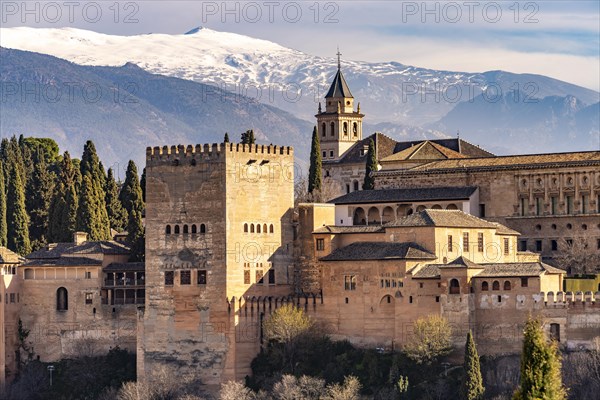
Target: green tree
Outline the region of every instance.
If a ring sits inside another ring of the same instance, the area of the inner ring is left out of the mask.
[[[30,220],[30,240],[33,248],[36,249],[47,243],[47,236],[49,220],[49,211],[53,196],[55,180],[55,176],[49,169],[46,162],[46,152],[40,148],[33,150],[32,161],[33,159],[33,172],[27,184],[26,191],[26,207]]]
[[[142,222],[142,216],[140,211],[133,209],[129,216],[129,220],[127,228],[128,235],[127,236],[127,241],[131,248],[130,257],[130,261],[145,261],[145,240]]]
[[[77,212],[77,230],[88,233],[89,240],[95,241],[111,239],[110,230],[110,225],[107,212],[106,212],[104,191],[102,189],[98,181],[94,181],[91,173],[86,171],[83,179]]]
[[[321,190],[322,184],[322,163],[320,143],[319,138],[317,132],[316,125],[313,130],[311,146],[310,163],[309,171],[308,192],[312,194],[314,190],[318,191]]]
[[[146,199],[146,168],[144,168],[140,179],[140,185],[142,192],[142,200],[144,203],[145,205]]]
[[[53,242],[71,242],[76,228],[78,204],[78,197],[76,189],[76,181],[78,173],[68,152],[65,152],[59,167],[58,181],[55,188],[49,211],[48,241]]]
[[[244,144],[255,144],[255,138],[253,129],[251,129],[241,134],[241,143]]]
[[[94,143],[90,140],[85,142],[82,158],[80,164],[80,171],[83,178],[87,172],[89,173],[92,179],[102,184],[103,183],[104,173],[101,168],[101,164],[98,156],[96,151]]]
[[[556,341],[548,342],[543,331],[539,320],[530,318],[526,323],[524,331],[523,350],[521,357],[520,380],[520,385],[513,397],[514,400],[528,400],[532,399],[549,400],[565,400],[567,394],[565,389],[562,384],[561,371],[561,359]]]
[[[24,139],[24,145],[30,149],[32,153],[38,152],[42,152],[44,158],[47,164],[50,164],[58,160],[59,156],[59,147],[55,140],[48,138],[44,138],[28,137]]]
[[[4,173],[2,172],[4,168],[2,160],[0,158],[0,246],[7,246],[7,236],[6,203],[6,194],[4,177]]]
[[[363,190],[373,190],[375,181],[372,173],[377,172],[377,161],[375,151],[375,147],[373,139],[370,139],[368,149],[366,164],[365,176],[363,186]]]
[[[144,206],[142,191],[139,180],[136,164],[131,160],[130,160],[127,168],[125,181],[119,195],[119,198],[128,215],[134,210],[136,210],[142,214]]]
[[[110,226],[113,229],[119,232],[123,232],[128,224],[128,216],[119,199],[119,193],[118,186],[114,178],[113,172],[112,168],[109,168],[106,182],[105,191],[106,195],[105,200]]]
[[[7,247],[18,254],[25,255],[31,253],[31,248],[29,238],[29,218],[26,212],[25,201],[25,190],[18,170],[18,166],[14,165],[10,168],[7,190]]]
[[[227,131],[224,136],[224,143],[229,143],[230,141],[229,136]]]
[[[480,368],[480,361],[474,340],[471,331],[469,330],[466,341],[464,360],[464,374],[461,387],[461,399],[466,400],[479,400],[483,399],[484,390],[483,381]]]
[[[442,356],[449,354],[451,350],[451,328],[449,323],[444,317],[437,315],[432,315],[425,317],[421,317],[415,320],[413,334],[408,340],[404,347],[404,351],[409,358],[420,364],[429,364],[436,359]]]

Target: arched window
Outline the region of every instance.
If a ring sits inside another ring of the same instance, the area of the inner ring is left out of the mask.
[[[205,234],[206,232],[206,226],[205,224],[201,224],[200,227],[200,232],[201,234]]]
[[[343,132],[345,136],[347,135],[348,131],[348,126],[347,122],[344,122],[343,125]]]
[[[358,191],[359,189],[359,182],[355,180],[353,183],[353,189],[354,191]]]
[[[354,211],[353,224],[354,225],[366,225],[366,218],[364,209],[360,207],[359,207]]]
[[[381,219],[379,209],[375,207],[371,207],[368,212],[368,225],[377,224],[381,223]]]
[[[489,285],[487,281],[483,281],[482,283],[481,290],[484,291],[488,291],[489,289]]]
[[[494,281],[492,287],[492,289],[496,291],[496,290],[500,290],[500,286],[499,281]]]
[[[187,224],[183,226],[183,232],[184,234],[188,234],[189,233],[189,229]]]
[[[248,233],[248,225],[246,222],[244,225],[244,233]]]
[[[322,135],[323,137],[326,136],[326,124],[324,123],[322,123]]]
[[[180,229],[179,225],[175,225],[174,228],[174,232],[175,234],[179,234],[180,233]]]
[[[267,224],[264,224],[263,227],[263,233],[266,233],[264,234],[268,233],[268,229]]]
[[[169,235],[171,234],[171,226],[169,225],[167,225],[165,231],[166,234]]]
[[[504,289],[505,291],[510,290],[511,290],[511,285],[510,281],[505,281],[504,284]]]
[[[269,231],[270,233],[274,233],[274,225],[272,224],[270,224]]]
[[[56,296],[56,310],[59,311],[64,311],[68,310],[68,293],[66,288],[62,287],[61,287],[57,289]]]
[[[191,227],[191,232],[192,234],[196,234],[197,232],[197,227],[194,223]]]
[[[334,122],[331,122],[330,127],[330,134],[331,136],[335,136],[335,126]]]
[[[355,136],[356,138],[357,134],[357,124],[355,121],[353,124],[353,136]]]
[[[256,232],[259,233],[261,233],[261,225],[259,224],[257,224],[256,228]]]
[[[250,233],[254,233],[255,231],[254,224],[251,224],[250,227]]]
[[[458,280],[456,279],[451,279],[449,289],[449,294],[460,294],[460,285]]]
[[[458,210],[458,206],[457,208],[456,204],[452,203],[450,204],[448,204],[446,208],[448,210]]]

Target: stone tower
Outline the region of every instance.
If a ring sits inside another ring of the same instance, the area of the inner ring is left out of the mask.
[[[244,318],[240,310],[248,299],[290,295],[293,278],[293,230],[292,226],[293,192],[293,150],[288,147],[226,143],[222,144],[147,148],[146,162],[147,184],[146,223],[146,302],[144,310],[140,310],[138,326],[138,376],[152,378],[152,372],[162,364],[181,374],[191,374],[205,385],[218,385],[229,379],[240,379],[249,373],[250,360],[257,354],[260,344],[260,313],[254,312],[251,317]]]
[[[354,99],[351,93],[341,70],[340,54],[338,50],[338,69],[333,81],[325,97],[325,110],[323,113],[320,103],[317,117],[317,128],[320,139],[321,148],[324,161],[334,161],[340,158],[353,144],[362,139],[362,119],[364,115],[360,113],[360,103],[356,111],[354,109]]]

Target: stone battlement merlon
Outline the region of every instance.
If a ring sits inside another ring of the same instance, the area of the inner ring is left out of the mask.
[[[565,292],[560,291],[558,292],[539,292],[539,302],[543,302],[547,305],[550,305],[562,303],[575,305],[578,304],[588,304],[600,306],[600,290],[594,293],[590,291],[582,292],[581,291],[573,292],[569,291]]]
[[[213,143],[213,144],[181,145],[147,147],[146,152],[146,160],[161,160],[159,159],[169,160],[173,157],[189,157],[198,154],[204,154],[211,155],[226,152],[233,152],[280,155],[293,155],[293,148],[289,146],[266,145],[256,144],[226,143]]]

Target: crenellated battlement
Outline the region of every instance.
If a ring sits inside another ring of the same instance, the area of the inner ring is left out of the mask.
[[[193,157],[197,155],[206,155],[210,157],[217,157],[221,154],[227,152],[249,153],[260,154],[285,155],[293,155],[293,148],[289,146],[266,145],[256,144],[226,143],[215,143],[211,144],[181,145],[147,147],[146,152],[147,161],[158,160],[171,160],[178,158]]]
[[[566,292],[558,291],[560,292],[540,292],[539,295],[534,295],[534,301],[543,303],[547,306],[565,305],[566,306],[587,306],[600,307],[600,290],[594,293],[590,291],[583,292],[579,291],[575,292],[570,291]]]

